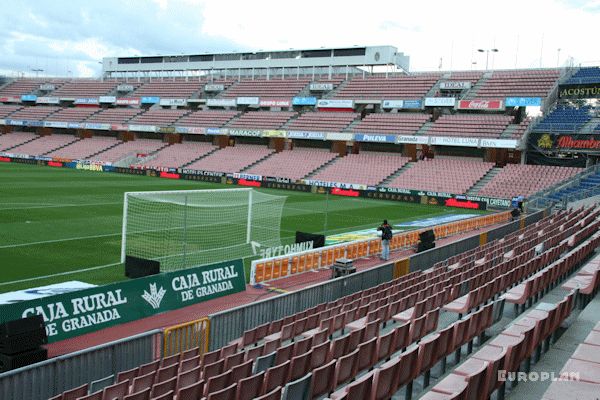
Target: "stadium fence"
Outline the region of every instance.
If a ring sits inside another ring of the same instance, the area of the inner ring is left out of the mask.
[[[162,340],[163,334],[161,330],[153,330],[148,332],[69,354],[0,374],[0,400],[45,400],[67,390],[138,366],[152,361],[162,356]]]

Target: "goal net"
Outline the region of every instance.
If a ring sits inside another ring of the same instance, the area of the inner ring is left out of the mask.
[[[243,258],[253,255],[253,243],[262,246],[279,246],[281,217],[286,197],[267,194],[250,189],[224,189],[218,190],[165,191],[149,192],[126,192],[124,198],[123,227],[121,257],[122,263],[127,255],[161,262],[161,271],[170,271],[228,260]]]

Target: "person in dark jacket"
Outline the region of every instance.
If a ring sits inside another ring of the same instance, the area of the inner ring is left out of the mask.
[[[382,232],[381,239],[382,237],[382,250],[381,259],[385,260],[389,260],[390,242],[392,238],[393,234],[391,226],[388,223],[387,219],[376,229]]]

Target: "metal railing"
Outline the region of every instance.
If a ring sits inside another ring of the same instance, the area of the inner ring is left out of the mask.
[[[0,400],[45,400],[65,391],[93,381],[104,378],[149,362],[162,356],[162,330],[154,330],[148,332],[69,354],[0,374]]]
[[[210,336],[210,320],[206,317],[197,320],[166,328],[164,332],[163,356],[166,357],[194,348],[198,348],[202,354],[208,351]]]

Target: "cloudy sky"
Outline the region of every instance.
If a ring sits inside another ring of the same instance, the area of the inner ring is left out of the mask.
[[[24,75],[76,76],[87,77],[100,75],[102,57],[113,56],[189,54],[193,53],[350,46],[355,45],[392,45],[411,57],[411,71],[484,69],[487,55],[476,50],[498,48],[498,53],[489,53],[489,68],[511,68],[554,67],[565,64],[572,58],[575,64],[600,65],[600,47],[597,43],[597,28],[600,15],[600,0],[528,0],[478,1],[463,0],[411,2],[398,0],[360,1],[347,0],[312,1],[134,0],[41,1],[31,0],[10,0],[2,2],[0,49],[0,74],[11,76]]]

